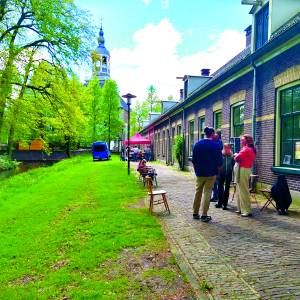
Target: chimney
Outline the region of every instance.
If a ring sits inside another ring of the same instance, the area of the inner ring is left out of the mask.
[[[209,76],[210,74],[210,69],[204,69],[206,68],[202,69],[201,70],[201,76]]]
[[[252,28],[252,25],[250,25],[244,30],[246,33],[246,48],[251,45]]]
[[[183,99],[183,89],[180,89],[180,101],[184,100]]]

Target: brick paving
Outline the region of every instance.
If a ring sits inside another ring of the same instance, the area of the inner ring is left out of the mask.
[[[192,219],[192,207],[194,191],[194,175],[187,173],[182,173],[157,164],[158,180],[159,188],[167,189],[171,216],[159,213],[161,207],[154,207],[165,230],[166,235],[191,277],[195,279],[196,285],[208,283],[214,287],[207,293],[201,296],[206,299],[300,299],[300,220],[289,216],[278,216],[274,210],[266,210],[261,214],[254,204],[254,218],[243,218],[235,214],[235,202],[229,202],[229,210],[225,211],[214,207],[214,203],[211,203],[209,213],[213,218],[210,223],[205,223]]]

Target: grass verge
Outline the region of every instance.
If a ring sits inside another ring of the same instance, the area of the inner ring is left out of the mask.
[[[193,293],[190,286],[184,279],[173,259],[157,220],[149,214],[147,209],[135,205],[145,194],[144,189],[136,183],[134,176],[128,176],[124,165],[115,158],[111,161],[103,162],[93,162],[89,156],[82,156],[61,162],[51,167],[37,169],[3,180],[0,189],[0,299],[47,299],[51,298],[68,299],[180,299],[187,296],[193,298]]]

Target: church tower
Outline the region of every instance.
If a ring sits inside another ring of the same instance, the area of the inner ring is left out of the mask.
[[[99,80],[101,86],[103,86],[105,81],[105,80],[110,78],[110,54],[108,50],[106,49],[105,45],[104,32],[103,34],[102,23],[101,26],[99,33],[98,42],[98,46],[96,49],[96,55],[97,53],[96,60],[96,75]]]

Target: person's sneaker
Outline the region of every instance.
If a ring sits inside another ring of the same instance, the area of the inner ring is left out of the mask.
[[[223,210],[227,210],[229,209],[225,206],[224,205]]]
[[[210,202],[217,202],[219,200],[217,199],[212,198],[211,197]]]
[[[200,215],[198,214],[193,214],[193,219],[199,220],[200,219]]]
[[[241,211],[240,210],[236,210],[235,213],[240,214],[241,214]]]
[[[201,221],[204,222],[208,222],[212,220],[211,216],[201,216]]]
[[[241,216],[244,217],[252,217],[252,213],[242,213]]]
[[[219,204],[215,204],[216,209],[217,208],[221,208],[223,206]]]

